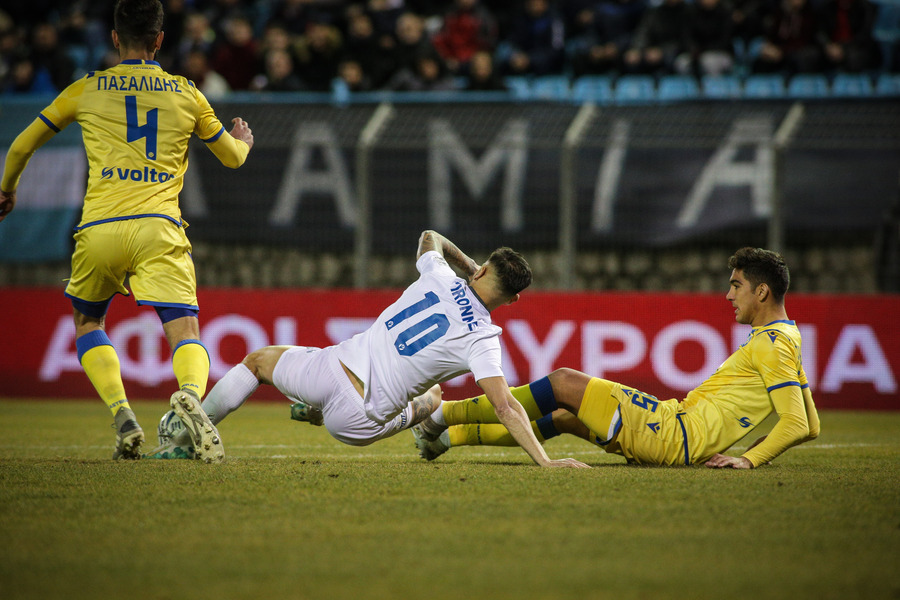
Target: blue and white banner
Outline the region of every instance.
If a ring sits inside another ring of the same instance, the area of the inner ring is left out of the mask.
[[[51,148],[41,149],[33,155],[21,179],[17,192],[17,206],[0,225],[0,260],[7,262],[29,262],[63,260],[71,255],[72,231],[80,216],[86,185],[87,164],[84,150],[79,147]],[[5,163],[6,152],[2,151],[0,162]]]

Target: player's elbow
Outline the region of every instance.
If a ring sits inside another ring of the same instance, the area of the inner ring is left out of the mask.
[[[244,164],[246,156],[229,156],[227,157],[220,158],[220,160],[224,166],[233,169],[237,169]]]

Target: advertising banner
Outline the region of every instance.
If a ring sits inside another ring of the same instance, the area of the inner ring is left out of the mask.
[[[682,398],[715,370],[746,338],[750,328],[734,323],[733,310],[722,294],[570,293],[526,293],[518,303],[496,310],[493,320],[503,328],[504,370],[511,385],[527,383],[564,366],[629,385],[661,398]],[[798,294],[788,297],[788,314],[801,328],[803,360],[817,406],[823,408],[900,410],[900,327],[885,323],[885,316],[900,313],[900,296],[827,296]],[[201,337],[209,351],[211,362],[210,386],[250,351],[272,344],[325,346],[337,343],[365,329],[381,311],[398,297],[399,291],[249,290],[210,288],[200,290]],[[89,398],[97,396],[78,363],[70,306],[60,290],[22,288],[0,289],[0,304],[16,312],[0,326],[0,345],[6,352],[0,364],[0,397]],[[131,298],[115,298],[107,318],[108,335],[118,351],[127,393],[134,399],[165,399],[177,388],[171,369],[171,354],[154,310],[136,306]],[[470,376],[462,376],[443,385],[446,399],[459,399],[480,393]],[[260,389],[255,397],[265,399],[280,398],[275,390]]]

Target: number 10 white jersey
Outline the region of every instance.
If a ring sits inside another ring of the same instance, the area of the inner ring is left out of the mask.
[[[477,381],[487,377],[502,376],[499,336],[503,330],[491,322],[490,312],[464,280],[459,278],[439,253],[430,251],[423,254],[415,264],[421,277],[406,289],[400,299],[384,310],[369,329],[338,345],[337,352],[339,360],[362,381],[365,389],[364,406],[366,414],[375,422],[384,423],[400,412],[414,396],[421,394],[433,385],[470,371]]]

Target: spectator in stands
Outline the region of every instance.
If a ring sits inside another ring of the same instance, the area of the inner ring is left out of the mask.
[[[686,37],[688,21],[688,10],[683,0],[665,0],[662,4],[645,12],[636,30],[631,46],[625,53],[623,59],[623,67],[626,72],[656,74],[673,72],[675,59],[687,49]]]
[[[207,0],[202,3],[204,11],[217,35],[226,38],[231,21],[235,18],[244,18],[251,25],[251,30],[255,30],[255,25],[259,11],[259,0]]]
[[[752,68],[757,73],[785,72],[787,74],[815,72],[820,68],[820,51],[816,44],[816,16],[808,0],[782,0],[780,5],[770,14],[764,17],[763,24],[765,39]]]
[[[257,44],[253,36],[253,30],[250,21],[242,15],[237,15],[228,19],[225,25],[225,39],[217,45],[214,51],[212,65],[214,70],[222,74],[232,89],[236,91],[249,89],[252,80],[258,71],[258,61]]]
[[[10,73],[3,91],[7,94],[55,94],[56,89],[47,71],[37,71],[31,59],[26,56],[21,56],[12,62]]]
[[[393,59],[393,72],[397,73],[405,69],[416,71],[418,58],[435,52],[433,45],[426,35],[424,20],[419,16],[408,12],[401,15],[396,24],[396,40],[391,52]]]
[[[310,21],[306,34],[300,37],[295,43],[296,69],[297,74],[307,89],[314,91],[326,91],[330,89],[331,81],[337,76],[342,50],[342,41],[339,31],[334,27],[326,23],[317,21]]]
[[[573,49],[572,58],[573,73],[577,76],[588,74],[603,74],[616,69],[620,66],[623,54],[630,47],[635,30],[645,10],[644,0],[613,0],[609,1],[594,2],[590,18],[582,15],[581,20],[589,23],[582,35],[575,37],[572,42]]]
[[[560,0],[558,3],[558,9],[563,19],[565,30],[567,40],[576,39],[590,33],[597,23],[596,20],[596,10],[603,0]]]
[[[274,92],[288,92],[308,89],[295,72],[293,60],[290,53],[286,50],[280,49],[274,49],[265,54],[265,68],[264,73],[257,75],[251,85],[252,89],[256,90]]]
[[[230,93],[230,88],[225,78],[210,67],[208,57],[204,52],[197,50],[191,50],[185,58],[181,73],[195,84],[198,89],[210,100],[220,99]]]
[[[16,58],[16,54],[21,44],[21,40],[19,30],[15,28],[12,18],[5,11],[0,10],[0,87],[4,88],[11,74],[12,68]]]
[[[380,44],[371,20],[370,16],[362,10],[350,10],[347,16],[347,34],[344,46],[344,61],[359,65],[363,72],[363,76],[358,82],[362,85],[363,80],[368,81],[368,86],[381,87],[386,81],[393,69],[393,58]]]
[[[467,89],[471,91],[507,91],[506,86],[498,75],[494,67],[493,58],[489,52],[482,51],[474,54],[470,60],[470,64]]]
[[[358,61],[351,59],[345,59],[340,64],[338,68],[338,76],[344,82],[349,92],[362,92],[369,91],[373,89],[371,81],[361,65]]]
[[[455,73],[467,73],[470,61],[475,54],[481,51],[492,51],[496,43],[496,25],[490,13],[480,5],[478,0],[456,0],[454,8],[444,16],[442,28],[434,35],[433,44],[450,70]]]
[[[564,21],[551,8],[548,0],[526,0],[524,10],[513,21],[511,31],[507,41],[509,47],[505,65],[507,71],[513,75],[522,75],[526,74],[543,75],[561,72],[563,68],[565,36]]]
[[[57,28],[49,23],[39,23],[32,31],[32,45],[29,57],[34,69],[36,77],[41,77],[41,71],[46,72],[56,90],[60,91],[66,87],[72,82],[74,73],[74,63],[59,45]]]
[[[216,39],[216,35],[206,15],[197,12],[188,14],[185,18],[184,32],[175,52],[174,63],[178,69],[183,69],[188,56],[192,52],[197,51],[211,57]]]
[[[819,23],[818,38],[825,64],[828,68],[852,72],[860,72],[870,68],[877,67],[880,62],[880,53],[879,48],[872,35],[876,14],[876,7],[867,0],[827,0],[821,8]]]
[[[682,74],[711,75],[718,76],[732,70],[734,63],[732,30],[733,25],[731,12],[718,0],[698,0],[689,7],[687,27],[687,51],[676,59],[676,71]]]
[[[763,30],[762,19],[770,0],[733,0],[727,4],[730,9],[733,29],[733,35],[735,39],[740,39],[747,43],[763,35]]]
[[[402,1],[390,0],[368,0],[365,11],[371,19],[376,35],[384,46],[394,41],[394,37],[398,26],[398,22],[403,14],[407,12]],[[359,10],[359,7],[351,7],[351,10]]]
[[[431,49],[420,52],[415,58],[412,68],[408,67],[402,69],[395,74],[388,83],[388,89],[398,91],[445,91],[455,89],[455,82],[453,78],[448,72],[436,51]]]

